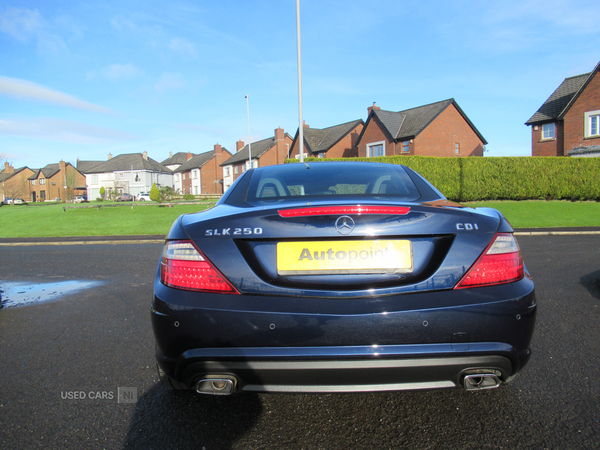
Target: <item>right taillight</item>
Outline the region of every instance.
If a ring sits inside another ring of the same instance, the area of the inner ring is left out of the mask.
[[[498,233],[486,250],[455,287],[457,289],[495,285],[513,282],[520,280],[524,277],[524,267],[519,247],[515,238],[511,233]]]
[[[205,256],[193,245],[191,241],[171,241],[166,243],[162,254],[160,270],[161,278],[161,282],[167,286],[175,288],[194,291],[215,292],[238,294],[239,293]]]

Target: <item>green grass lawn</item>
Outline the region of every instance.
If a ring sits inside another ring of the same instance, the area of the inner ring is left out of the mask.
[[[477,207],[483,206],[494,208],[502,212],[514,228],[542,228],[575,227],[600,227],[600,202],[541,201],[533,200],[527,201],[492,201],[467,203],[468,206]]]
[[[169,230],[174,220],[182,214],[198,212],[206,209],[208,205],[194,204],[176,204],[172,207],[162,206],[152,203],[133,203],[125,203],[117,204],[109,202],[99,203],[93,202],[89,204],[76,205],[70,204],[50,204],[6,205],[0,208],[0,238],[25,237],[93,236],[126,235],[165,235]],[[97,206],[112,205],[108,207],[103,206],[98,210]]]
[[[206,209],[208,205],[194,204],[176,204],[172,207],[160,206],[154,203],[133,203],[118,204],[108,202],[100,203],[93,202],[85,205],[45,204],[7,205],[0,208],[0,238],[29,237],[136,235],[165,235],[176,218],[182,214],[193,213]],[[594,226],[600,227],[600,202],[536,201],[496,201],[492,202],[476,202],[465,204],[472,207],[486,206],[500,210],[515,228],[589,227]],[[88,207],[86,206],[117,205],[109,207]]]

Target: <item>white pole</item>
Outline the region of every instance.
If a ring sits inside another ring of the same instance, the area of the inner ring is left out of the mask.
[[[252,167],[251,145],[250,140],[250,126],[249,105],[249,95],[247,94],[246,93],[245,97],[247,101],[247,111],[248,131],[248,151],[249,155],[248,159],[249,163],[249,169],[253,168]]]
[[[296,0],[297,26],[297,44],[298,78],[298,85],[299,107],[299,130],[298,134],[299,144],[299,161],[302,162],[304,161],[304,153],[303,130],[303,122],[302,99],[302,88],[301,65],[301,41],[300,18],[300,0]]]

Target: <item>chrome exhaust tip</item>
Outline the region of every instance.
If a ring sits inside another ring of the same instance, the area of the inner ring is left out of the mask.
[[[229,376],[217,376],[201,379],[196,385],[196,391],[201,394],[220,395],[229,395],[235,392],[236,381],[235,377]]]
[[[476,390],[491,389],[499,387],[501,381],[495,373],[476,373],[464,376],[463,385],[466,390]]]

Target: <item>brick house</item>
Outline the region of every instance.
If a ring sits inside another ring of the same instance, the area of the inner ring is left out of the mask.
[[[600,157],[600,62],[592,72],[572,77],[566,78],[531,118],[525,124],[531,126],[532,140],[532,156],[591,156]]]
[[[249,162],[249,146],[251,150],[252,167],[260,167],[283,164],[288,155],[292,142],[291,136],[279,127],[275,131],[275,136],[246,145],[240,139],[236,144],[236,152],[233,156],[222,163],[223,173],[223,186],[225,192],[237,178],[250,167]]]
[[[303,129],[304,145],[304,157],[333,158],[348,158],[358,156],[357,142],[358,138],[364,127],[364,121],[361,119],[322,129],[311,128],[305,124]],[[295,136],[289,153],[291,158],[299,158],[298,130]]]
[[[181,184],[180,192],[183,194],[191,194],[195,195],[206,194],[221,194],[224,192],[223,187],[223,171],[220,165],[233,155],[227,150],[217,143],[211,151],[191,156],[181,165],[174,172],[175,179],[180,180]]]
[[[32,175],[28,179],[30,183],[30,193],[32,202],[52,201],[58,199],[62,201],[72,200],[75,196],[86,193],[86,178],[79,170],[69,163],[61,160],[59,163],[49,164],[41,169],[34,170]]]
[[[8,198],[21,198],[26,201],[30,201],[31,195],[29,177],[34,174],[34,171],[26,167],[16,169],[7,162],[5,162],[4,168],[0,174],[0,201],[4,201]]]
[[[142,153],[123,154],[114,157],[109,153],[107,161],[77,161],[78,169],[85,174],[88,195],[88,199],[93,200],[100,197],[101,187],[105,188],[106,196],[128,193],[134,195],[141,193],[149,193],[154,183],[160,188],[164,186],[173,187],[173,172],[148,156],[147,151]]]
[[[453,98],[443,101],[397,112],[382,110],[374,104],[368,108],[368,117],[363,130],[358,139],[358,157],[364,157],[403,155],[418,155],[447,157],[483,156],[484,146],[488,143]]]

